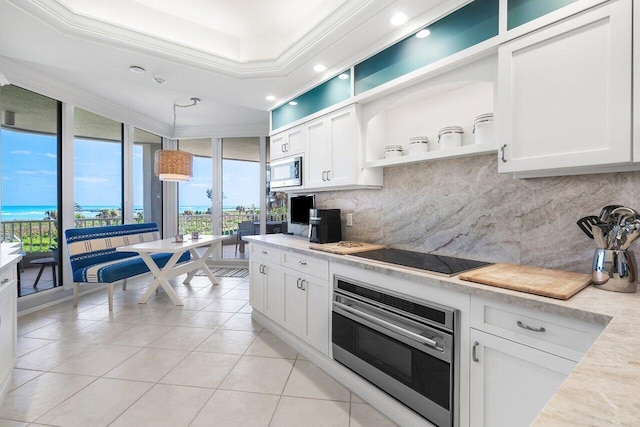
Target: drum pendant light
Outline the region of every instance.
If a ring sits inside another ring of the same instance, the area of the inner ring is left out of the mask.
[[[161,181],[177,182],[188,181],[193,175],[192,165],[193,161],[193,155],[188,152],[177,150],[159,150],[155,152],[155,162],[154,171]],[[190,104],[182,105],[174,102],[173,107],[173,139],[176,139],[176,107],[186,108],[197,105],[201,99],[193,97]]]

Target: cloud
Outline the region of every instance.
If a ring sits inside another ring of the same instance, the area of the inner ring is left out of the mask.
[[[57,155],[53,153],[45,153],[44,156],[46,157],[53,158],[57,158]]]
[[[96,183],[102,183],[109,182],[109,180],[105,178],[93,177],[75,177],[75,181],[77,182]]]
[[[31,151],[25,150],[15,150],[10,152],[12,154],[21,154],[28,155],[32,154]]]
[[[53,176],[57,175],[56,171],[52,170],[18,170],[16,173],[18,174],[31,176],[46,175]]]

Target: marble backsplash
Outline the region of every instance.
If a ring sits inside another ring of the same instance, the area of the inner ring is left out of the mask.
[[[514,179],[510,174],[497,174],[498,163],[494,154],[458,159],[451,159],[384,168],[384,187],[380,190],[354,190],[316,193],[317,208],[341,208],[343,216],[343,239],[379,243],[398,248],[496,262],[514,263],[589,273],[595,245],[593,241],[585,236],[575,222],[585,215],[599,215],[601,207],[610,204],[621,204],[635,209],[640,207],[640,172],[633,172],[526,179]],[[353,213],[353,227],[346,227],[345,213]]]

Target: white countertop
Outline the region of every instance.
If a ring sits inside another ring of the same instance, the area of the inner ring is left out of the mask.
[[[607,325],[602,333],[534,422],[533,426],[586,426],[623,425],[640,426],[640,337],[640,293],[619,293],[604,291],[590,286],[568,300],[564,301],[463,281],[455,277],[448,278],[425,272],[421,272],[398,266],[385,265],[354,256],[332,254],[310,249],[308,239],[296,236],[272,234],[242,238],[248,241],[297,252],[402,278],[440,288],[485,298],[526,308],[600,324]]]

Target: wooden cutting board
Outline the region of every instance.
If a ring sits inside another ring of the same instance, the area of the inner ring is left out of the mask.
[[[514,290],[559,299],[566,300],[590,284],[591,280],[591,275],[528,266],[508,264],[495,264],[489,266],[470,271],[459,275],[460,279],[477,283]]]
[[[376,244],[355,242],[334,242],[336,243],[328,243],[324,244],[310,243],[308,248],[312,249],[337,254],[345,255],[363,252],[385,248],[385,246]],[[351,245],[347,244],[351,243]]]

